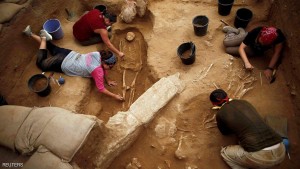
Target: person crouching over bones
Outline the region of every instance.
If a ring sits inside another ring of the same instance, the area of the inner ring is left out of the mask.
[[[234,134],[237,137],[239,144],[226,146],[221,149],[221,155],[224,161],[233,169],[260,168],[269,168],[279,164],[285,159],[285,148],[281,136],[274,131],[271,127],[266,124],[253,106],[247,100],[242,100],[230,99],[225,91],[221,89],[217,89],[210,93],[210,100],[213,105],[219,108],[216,114],[217,125],[220,132],[224,135]]]

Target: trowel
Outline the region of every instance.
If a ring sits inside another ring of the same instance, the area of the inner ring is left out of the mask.
[[[274,69],[272,75],[270,82],[271,85],[273,82],[275,82],[276,78],[276,71],[278,70]]]

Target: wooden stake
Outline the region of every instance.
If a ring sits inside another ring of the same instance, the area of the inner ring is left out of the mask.
[[[221,19],[220,21],[226,25],[226,26],[230,26],[228,23]]]

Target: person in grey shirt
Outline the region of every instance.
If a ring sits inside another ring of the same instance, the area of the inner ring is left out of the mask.
[[[94,80],[99,91],[118,100],[122,101],[125,99],[119,94],[113,93],[106,89],[104,85],[104,80],[108,85],[113,86],[118,84],[114,81],[109,81],[106,77],[106,70],[111,69],[116,63],[117,59],[113,53],[109,51],[92,52],[85,54],[81,54],[72,50],[59,47],[50,42],[52,40],[52,36],[44,30],[40,30],[40,37],[32,32],[30,26],[27,26],[23,32],[23,33],[37,41],[40,45],[39,50],[37,56],[36,65],[43,71],[53,71],[65,73],[67,75],[71,76],[92,77]],[[48,57],[48,52],[53,56]]]

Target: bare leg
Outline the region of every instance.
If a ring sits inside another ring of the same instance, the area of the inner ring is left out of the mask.
[[[33,39],[39,43],[43,42],[42,41],[41,37],[33,33],[32,32],[31,36]]]
[[[40,48],[38,49],[46,49],[46,37],[41,37],[40,40]]]

